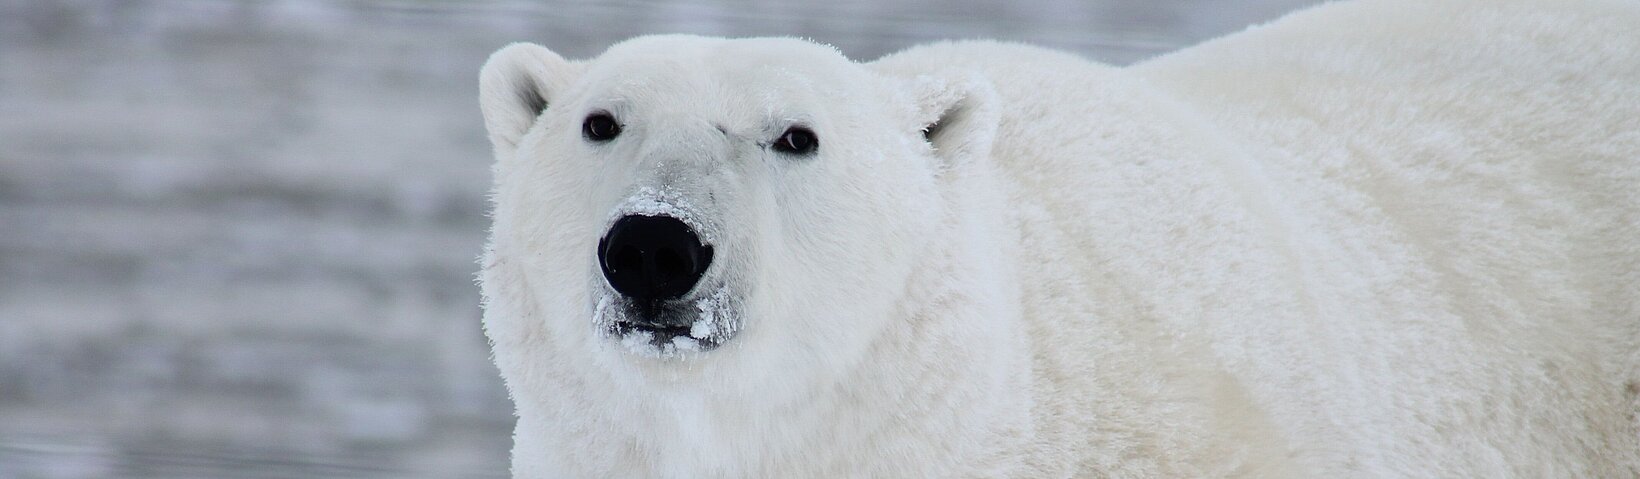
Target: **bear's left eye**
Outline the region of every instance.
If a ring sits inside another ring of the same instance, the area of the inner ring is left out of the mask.
[[[772,144],[775,149],[784,153],[802,155],[813,153],[818,148],[818,140],[813,132],[806,127],[796,126],[788,129]]]
[[[592,114],[587,117],[583,124],[583,134],[586,139],[596,142],[603,142],[611,140],[621,133],[621,125],[614,119],[612,115],[606,112],[601,111]]]

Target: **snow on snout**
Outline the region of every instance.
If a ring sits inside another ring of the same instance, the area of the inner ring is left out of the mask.
[[[669,190],[657,190],[645,187],[639,189],[622,201],[612,212],[605,224],[612,225],[622,217],[634,215],[647,216],[667,216],[679,219],[692,228],[704,243],[711,244],[715,238],[713,232],[704,226],[697,215],[695,206],[681,195]]]

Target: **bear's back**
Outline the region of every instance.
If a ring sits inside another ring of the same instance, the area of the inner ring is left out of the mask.
[[[1614,476],[1635,462],[1640,355],[1640,192],[1640,34],[1640,5],[1611,2],[1382,2],[1346,3],[1296,14],[1286,20],[1138,65],[1135,72],[1196,108],[1219,129],[1246,143],[1299,221],[1292,226],[1314,238],[1299,254],[1325,260],[1305,272],[1339,309],[1328,315],[1342,334],[1375,340],[1378,350],[1360,364],[1387,412],[1421,412],[1385,417],[1396,429],[1441,445],[1438,449],[1400,441],[1400,455],[1431,464],[1451,463],[1460,471],[1508,470],[1530,476]]]
[[[1634,473],[1640,381],[1640,216],[1640,21],[1632,2],[1362,2],[1335,3],[1123,70],[1028,46],[971,42],[925,46],[883,60],[905,71],[974,71],[991,79],[1003,105],[994,158],[1010,181],[1027,252],[1071,252],[1025,260],[1041,282],[1026,289],[1036,321],[1083,321],[1087,331],[1129,331],[1150,324],[1202,338],[1286,433],[1303,460],[1322,470],[1365,470],[1377,475],[1619,476]]]

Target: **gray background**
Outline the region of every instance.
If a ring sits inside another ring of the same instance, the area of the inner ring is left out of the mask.
[[[892,2],[880,0],[554,3],[415,1],[0,0],[0,478],[197,477],[504,477],[510,440],[510,407],[481,335],[474,274],[487,223],[484,200],[491,160],[476,106],[476,72],[489,52],[512,41],[535,40],[569,57],[591,57],[613,42],[644,33],[801,36],[836,45],[853,58],[868,59],[921,42],[946,38],[1008,38],[1071,50],[1102,61],[1125,64],[1279,16],[1309,0],[1192,1]]]

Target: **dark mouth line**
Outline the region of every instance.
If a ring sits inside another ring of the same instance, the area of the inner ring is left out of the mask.
[[[715,350],[733,335],[733,329],[723,323],[724,319],[717,316],[703,316],[698,305],[700,299],[687,296],[675,299],[640,299],[616,296],[614,302],[603,307],[610,308],[601,329],[602,333],[642,355],[658,354],[663,358],[674,357],[678,354],[699,353]],[[704,320],[708,321],[706,337],[696,337],[692,334],[701,332],[696,328]],[[724,300],[714,296],[711,300],[721,304]],[[714,305],[713,314],[721,314]]]
[[[691,329],[691,326],[665,326],[629,321],[617,321],[615,324],[618,332],[624,334],[633,330],[650,332],[658,336],[663,335],[670,337],[684,336],[688,336]]]

